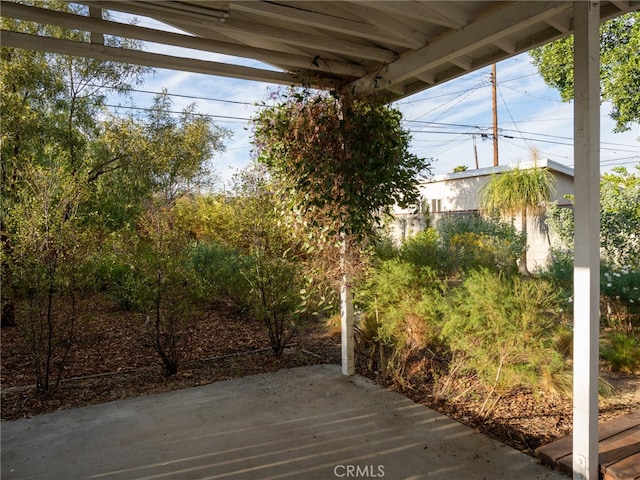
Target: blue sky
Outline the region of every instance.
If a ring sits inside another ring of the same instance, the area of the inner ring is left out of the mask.
[[[475,166],[473,145],[475,139],[480,168],[493,164],[493,146],[490,138],[482,135],[492,133],[490,66],[411,96],[394,103],[402,112],[406,127],[412,134],[412,151],[418,155],[433,159],[432,170],[434,174],[448,173],[458,165]],[[562,102],[557,91],[546,86],[526,53],[497,64],[499,143],[499,158],[501,165],[529,160],[530,148],[536,148],[543,157],[573,167],[573,103]],[[220,178],[220,187],[230,183],[231,176],[251,162],[251,127],[249,119],[256,114],[259,103],[265,101],[278,86],[264,83],[158,69],[136,89],[159,93],[164,87],[171,96],[177,111],[194,102],[198,112],[210,115],[216,124],[231,130],[233,137],[226,142],[226,151],[215,155],[210,162]],[[631,167],[640,163],[640,125],[634,124],[629,132],[613,133],[614,123],[609,117],[610,105],[605,103],[601,108],[601,169],[605,171],[616,165]],[[112,97],[108,102],[145,108],[152,104],[153,94],[134,92],[130,100]],[[222,55],[194,53],[185,53],[184,49],[163,47],[160,53],[183,56],[187,55],[214,61],[229,58]],[[266,67],[260,63],[242,59],[232,59],[233,63]],[[138,24],[145,26],[153,25],[143,18]]]

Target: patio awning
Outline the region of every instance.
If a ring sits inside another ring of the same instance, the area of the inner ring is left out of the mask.
[[[282,84],[388,92],[393,99],[404,97],[570,34],[574,24],[573,1],[195,1],[96,0],[75,2],[87,6],[86,15],[76,15],[4,1],[0,3],[2,16],[91,32],[90,42],[78,42],[2,31],[2,45],[164,68]],[[640,7],[639,0],[601,1],[599,14],[602,21]],[[145,52],[109,47],[104,35],[118,36],[150,42]],[[111,11],[113,19],[124,18],[117,12],[154,19],[160,24],[155,28],[103,20],[102,9]],[[184,56],[173,56],[160,53],[165,45],[183,47],[197,52],[200,59],[194,60],[186,50]],[[229,61],[202,60],[202,52],[230,55]],[[260,61],[265,65],[245,66],[234,63],[232,57],[241,57]]]

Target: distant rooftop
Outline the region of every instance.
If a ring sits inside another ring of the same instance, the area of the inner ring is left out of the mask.
[[[547,159],[540,159],[537,161],[529,161],[503,165],[480,168],[481,169],[471,169],[459,172],[437,175],[432,178],[420,183],[429,183],[457,179],[477,177],[503,173],[517,168],[524,169],[530,169],[538,167],[545,168],[565,174],[572,177],[574,176],[574,169],[560,163]]]

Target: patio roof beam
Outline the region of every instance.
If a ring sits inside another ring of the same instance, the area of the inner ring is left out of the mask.
[[[237,20],[232,16],[228,19],[216,18],[212,21],[197,20],[190,15],[184,15],[182,11],[167,12],[161,9],[154,13],[154,18],[180,29],[191,32],[203,29],[207,30],[207,36],[213,32],[249,43],[252,38],[267,42],[274,42],[278,45],[309,48],[317,51],[338,53],[351,56],[355,59],[369,59],[384,63],[394,61],[398,56],[395,52],[374,44],[364,39],[359,43],[352,41],[344,41],[333,36],[292,30],[277,27],[257,21]],[[117,9],[125,13],[142,15],[149,14],[149,8],[146,2],[132,2],[117,0]],[[100,6],[108,9],[111,1],[101,1],[85,0],[83,4]]]
[[[464,34],[453,37],[446,35],[427,46],[412,52],[389,64],[381,71],[370,74],[354,82],[354,88],[363,91],[369,91],[378,88],[386,88],[411,78],[424,71],[438,67],[445,63],[450,62],[481,47],[501,40],[529,25],[535,24],[571,8],[571,2],[539,1],[541,2],[513,2],[495,13],[484,16],[463,28]],[[494,25],[500,25],[501,29],[496,29]],[[493,34],[486,34],[492,30]]]
[[[423,22],[427,22],[433,25],[437,25],[447,28],[457,29],[464,25],[443,16],[433,10],[431,4],[427,4],[420,2],[411,2],[411,9],[406,8],[408,2],[404,1],[382,1],[372,0],[374,1],[357,2],[361,6],[369,6],[376,9],[394,14],[399,14]]]
[[[144,27],[105,20],[100,17],[87,17],[4,1],[1,4],[3,16],[68,28],[83,29],[92,33],[92,44],[94,34],[108,34],[138,40],[192,49],[199,51],[215,53],[254,59],[271,64],[284,65],[292,67],[350,76],[356,78],[365,74],[366,70],[361,66],[324,58],[316,58],[306,55],[298,55],[234,44],[229,42],[214,40]],[[99,10],[92,1],[90,9]]]
[[[397,20],[378,9],[371,8],[366,5],[343,2],[339,8],[350,13],[364,20],[377,27],[403,39],[414,48],[419,48],[427,44],[429,39],[423,34],[415,29],[410,27],[401,21]]]
[[[233,10],[258,15],[264,17],[284,20],[309,27],[340,33],[344,33],[372,41],[407,47],[421,47],[424,43],[410,41],[406,38],[400,38],[395,35],[388,35],[376,25],[372,29],[372,24],[350,20],[309,11],[297,6],[287,6],[261,2],[251,1],[247,2],[234,2]]]
[[[224,76],[234,78],[290,85],[300,82],[298,76],[292,74],[223,63],[130,50],[48,37],[31,35],[16,32],[2,29],[1,31],[3,46],[17,48],[110,61],[190,72]],[[331,83],[325,79],[321,86],[325,88]],[[314,79],[309,77],[309,82]]]
[[[90,40],[92,44],[97,44],[104,45],[104,34],[96,31],[91,31],[90,36]],[[102,20],[102,9],[94,7],[89,7],[89,14],[91,18]]]

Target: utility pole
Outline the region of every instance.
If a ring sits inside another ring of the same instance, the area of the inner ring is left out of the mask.
[[[478,155],[476,143],[476,139],[475,135],[472,135],[473,143],[474,154],[475,160],[475,168],[478,169],[479,169]]]
[[[493,165],[498,167],[498,129],[497,106],[497,92],[496,69],[496,65],[495,62],[492,66],[491,80],[492,88],[492,100],[493,122]]]

